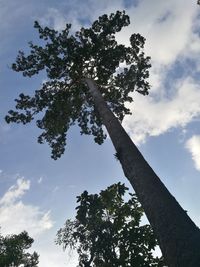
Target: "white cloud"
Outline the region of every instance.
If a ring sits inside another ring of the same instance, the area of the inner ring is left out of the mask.
[[[186,147],[191,154],[195,165],[195,168],[200,171],[200,135],[196,135],[192,136],[188,141],[187,139],[186,146]]]
[[[50,217],[50,212],[41,211],[39,207],[32,205],[24,204],[21,199],[24,195],[30,188],[30,181],[20,177],[17,181],[16,185],[11,186],[8,190],[2,197],[0,200],[0,224],[2,233],[5,234],[18,233],[24,230],[28,231],[30,235],[34,237],[49,229],[54,225]]]
[[[186,47],[191,41],[191,30],[194,23],[194,19],[197,14],[198,10],[195,3],[191,3],[191,1],[185,1],[183,5],[182,0],[178,0],[174,1],[173,0],[163,1],[155,0],[149,1],[140,1],[138,7],[133,7],[126,12],[130,15],[131,21],[131,26],[125,28],[122,32],[118,34],[118,39],[122,42],[128,43],[128,39],[130,35],[134,32],[138,32],[144,36],[147,39],[146,44],[146,51],[152,58],[153,62],[161,64],[169,64],[173,62],[177,57]]]
[[[17,199],[22,197],[26,191],[30,189],[30,181],[23,178],[19,178],[17,181],[17,184],[10,187],[8,190],[0,200],[0,205],[2,205],[2,204],[6,206],[14,203]]]
[[[135,101],[134,104],[130,104],[128,107],[132,110],[133,114],[132,116],[127,116],[124,121],[124,125],[130,134],[133,139],[136,143],[144,142],[147,136],[157,136],[166,132],[175,127],[184,127],[196,117],[200,116],[200,101],[199,103],[200,96],[199,85],[195,81],[190,78],[187,78],[181,82],[179,82],[173,87],[175,94],[172,98],[162,97],[159,101],[154,99],[156,98],[150,96],[146,97],[138,95],[138,94],[134,96]]]
[[[116,36],[120,42],[128,44],[128,38],[134,32],[139,32],[146,38],[145,53],[151,56],[152,62],[152,67],[150,71],[150,77],[149,81],[152,87],[150,95],[145,97],[134,93],[134,103],[128,104],[133,114],[132,116],[127,116],[124,121],[124,125],[136,143],[144,142],[148,136],[157,136],[166,132],[176,127],[185,127],[195,118],[200,117],[200,100],[199,82],[194,80],[191,76],[198,72],[200,69],[200,60],[197,60],[200,49],[200,44],[199,37],[196,30],[199,20],[197,16],[198,12],[198,6],[190,1],[185,1],[184,6],[182,0],[172,1],[174,0],[164,1],[155,0],[149,1],[139,1],[139,6],[131,8],[128,12],[130,16],[132,24]],[[178,72],[175,67],[175,63],[179,63],[182,67],[182,72],[177,79],[173,79],[173,74]],[[194,60],[199,62],[198,66],[191,66],[186,63],[186,59]]]
[[[23,198],[28,191],[30,190],[31,186],[30,181],[22,177],[17,179],[16,184],[11,186],[0,199],[0,222],[1,232],[3,235],[10,234],[17,234],[24,230],[26,230],[30,236],[34,238],[34,242],[32,248],[31,246],[31,251],[36,251],[40,255],[39,260],[39,266],[43,266],[56,267],[59,261],[59,266],[64,267],[64,266],[69,267],[77,265],[77,257],[75,253],[70,256],[67,252],[63,252],[62,247],[56,246],[54,241],[56,236],[55,229],[53,231],[53,222],[50,215],[50,211],[46,212],[43,211],[37,206],[26,204],[24,203]]]

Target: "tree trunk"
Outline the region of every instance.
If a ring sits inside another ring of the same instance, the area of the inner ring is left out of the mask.
[[[118,120],[110,110],[98,89],[96,83],[91,79],[85,77],[84,81],[87,85],[92,96],[96,107],[109,134],[117,153],[125,175],[127,177],[136,193],[137,196],[142,205],[148,219],[153,228],[158,241],[166,263],[170,267],[196,267],[200,266],[200,230],[193,222],[175,199],[170,193],[149,165],[123,128]]]

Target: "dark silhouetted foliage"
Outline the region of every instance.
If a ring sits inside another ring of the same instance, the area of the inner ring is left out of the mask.
[[[121,122],[125,114],[130,114],[130,110],[125,107],[125,102],[130,102],[134,99],[128,94],[135,90],[144,95],[148,94],[149,85],[146,79],[149,75],[148,69],[150,68],[149,57],[145,57],[143,50],[145,39],[139,34],[132,34],[130,38],[130,47],[118,43],[115,39],[115,34],[130,23],[128,15],[123,12],[118,11],[109,16],[104,15],[94,22],[90,28],[82,28],[74,34],[70,34],[71,25],[67,23],[65,29],[60,32],[46,27],[42,28],[37,21],[34,26],[38,31],[40,37],[43,41],[43,45],[36,45],[30,42],[30,54],[28,55],[21,51],[19,53],[15,63],[12,65],[12,69],[18,72],[22,72],[24,76],[32,77],[44,69],[46,71],[47,81],[43,83],[40,89],[36,90],[34,96],[20,94],[16,106],[17,111],[10,110],[6,118],[7,123],[13,122],[25,124],[33,120],[34,116],[39,113],[44,116],[35,123],[43,131],[38,140],[39,143],[48,142],[52,150],[52,156],[55,160],[64,153],[66,142],[66,134],[69,128],[76,123],[81,127],[81,134],[86,134],[93,135],[96,143],[101,144],[106,136],[102,128],[102,120],[94,106],[93,100],[83,79],[90,78],[96,81],[103,96],[110,108]]]
[[[153,267],[164,266],[162,259],[153,256],[152,252],[158,244],[150,225],[141,225],[141,218],[143,215],[143,210],[135,195],[130,193],[129,196],[125,194],[128,189],[124,184],[119,183],[111,186],[97,194],[90,194],[86,191],[76,198],[78,203],[76,219],[74,220],[67,220],[64,227],[59,230],[57,236],[57,243],[61,245],[65,248],[69,247],[77,250],[79,257],[79,267],[129,267]]]
[[[30,253],[25,250],[29,249],[34,241],[31,237],[29,237],[28,233],[24,231],[24,232],[21,233],[17,235],[16,234],[12,235],[8,235],[4,237],[0,234],[0,266],[3,267],[37,267],[39,262],[38,260],[39,256],[36,252]]]

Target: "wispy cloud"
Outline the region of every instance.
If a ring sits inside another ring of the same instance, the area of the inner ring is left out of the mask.
[[[65,18],[58,9],[54,8],[49,8],[47,11],[46,15],[41,18],[39,18],[40,23],[43,25],[52,27],[56,30],[60,30],[64,28],[67,22],[68,24],[70,21],[68,23]]]
[[[80,2],[80,0],[76,0],[70,1],[61,2],[59,6],[47,8],[46,14],[41,17],[38,17],[38,20],[43,24],[53,27],[57,30],[61,30],[65,27],[66,23],[72,23],[72,30],[75,31],[95,20],[101,15],[105,13],[109,13],[114,12],[117,10],[124,10],[124,4],[123,0],[114,1],[110,0],[95,1],[91,0],[84,1]]]
[[[195,135],[191,137],[186,143],[186,147],[191,154],[195,165],[195,168],[200,171],[200,135]]]
[[[38,184],[41,184],[43,180],[43,179],[42,175],[41,177],[39,177],[38,181],[37,179]]]
[[[24,230],[28,231],[31,236],[36,236],[49,229],[53,226],[53,222],[50,217],[50,211],[46,212],[42,211],[39,207],[33,205],[25,204],[22,200],[22,198],[29,189],[30,191],[30,181],[23,178],[19,178],[15,185],[11,186],[7,191],[0,199],[0,224],[2,228],[2,233],[7,234],[14,233],[18,233]]]
[[[17,184],[10,187],[8,190],[0,200],[0,205],[2,205],[6,206],[12,204],[18,199],[22,197],[25,193],[26,191],[30,189],[30,181],[23,178],[19,178],[17,181]]]

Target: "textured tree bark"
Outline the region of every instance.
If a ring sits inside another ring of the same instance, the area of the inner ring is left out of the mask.
[[[154,230],[156,236],[159,242],[160,247],[167,265],[170,267],[196,267],[200,266],[200,230],[193,222],[175,199],[170,193],[146,161],[123,128],[121,124],[108,107],[99,90],[95,82],[91,79],[85,77],[84,81],[87,85],[92,96],[96,107],[109,134],[117,153],[125,175],[128,179],[133,187],[143,207],[147,217]]]

